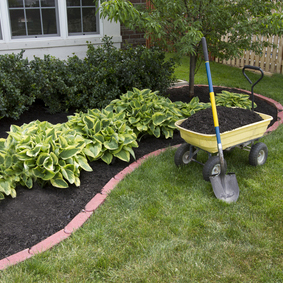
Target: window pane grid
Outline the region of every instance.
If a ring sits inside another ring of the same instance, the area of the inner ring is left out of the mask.
[[[12,37],[40,37],[54,35],[58,35],[57,20],[57,7],[55,1],[56,0],[8,0],[12,33]]]
[[[68,29],[69,35],[84,34],[97,33],[97,26],[96,7],[92,0],[67,0],[67,9],[68,25]]]

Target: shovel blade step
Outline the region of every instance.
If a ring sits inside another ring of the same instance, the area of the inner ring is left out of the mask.
[[[236,202],[239,196],[239,188],[235,173],[229,173],[226,175],[222,175],[220,174],[215,176],[211,176],[210,179],[213,189],[216,198],[220,199],[228,203],[235,202]]]

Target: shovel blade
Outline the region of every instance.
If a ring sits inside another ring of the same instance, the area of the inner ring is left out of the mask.
[[[228,203],[235,202],[236,202],[239,196],[239,187],[237,182],[236,175],[233,173],[229,173],[226,175],[222,175],[220,174],[215,176],[211,176],[210,179],[213,189],[214,193],[217,198],[222,200]]]

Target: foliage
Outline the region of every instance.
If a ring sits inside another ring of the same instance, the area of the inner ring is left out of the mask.
[[[74,107],[79,110],[87,111],[87,109],[102,108],[109,104],[111,100],[117,98],[121,94],[116,76],[115,65],[119,60],[118,51],[112,45],[111,52],[107,45],[109,43],[105,43],[103,46],[95,48],[92,44],[88,44],[88,48],[86,57],[83,61],[76,56],[68,58],[68,66],[71,76],[72,83],[75,87],[75,91],[68,94],[68,99],[67,101],[68,107]]]
[[[174,71],[172,60],[165,62],[165,54],[156,48],[148,49],[140,46],[135,48],[128,47],[124,50],[115,48],[110,37],[105,36],[102,40],[104,45],[95,47],[89,42],[86,57],[82,60],[75,55],[71,57],[66,61],[62,61],[46,55],[43,60],[38,58],[31,62],[31,68],[35,74],[38,74],[35,80],[38,86],[35,90],[36,97],[41,98],[53,113],[67,110],[71,108],[77,109],[83,111],[96,108],[102,109],[109,104],[112,100],[117,98],[125,92],[133,87],[150,88],[164,92],[172,83],[174,79],[172,75]]]
[[[49,109],[50,113],[54,113],[66,110],[66,106],[69,93],[73,91],[74,87],[68,83],[69,78],[72,76],[65,61],[61,60],[49,55],[44,55],[43,59],[36,57],[30,63],[30,69],[33,74],[34,78],[34,85],[32,93],[37,98],[42,100]]]
[[[123,50],[115,48],[110,37],[106,36],[102,39],[103,45],[99,47],[95,47],[89,42],[86,57],[82,60],[75,55],[65,60],[61,60],[49,55],[44,55],[43,59],[36,57],[28,63],[28,59],[23,59],[23,51],[16,55],[5,55],[0,57],[0,117],[7,117],[18,118],[36,98],[42,100],[48,108],[49,112],[53,113],[75,109],[86,111],[89,109],[97,108],[101,109],[108,105],[111,101],[134,87],[147,88],[160,91],[162,94],[173,82],[174,64],[172,60],[165,61],[165,54],[157,48],[152,48],[148,49],[141,46],[134,48],[130,46]]]
[[[174,71],[174,66],[173,59],[165,60],[165,54],[160,48],[156,47],[147,48],[141,45],[134,48],[128,44],[124,50],[120,50],[121,54],[120,62],[116,62],[117,69],[116,73],[122,94],[134,88],[143,89],[150,89],[153,91],[159,91],[160,94],[164,94],[168,88],[171,86],[175,79],[173,75]]]
[[[91,140],[92,142],[86,145],[83,151],[88,157],[92,161],[96,160],[100,158],[109,165],[111,163],[114,157],[118,158],[126,162],[130,162],[130,154],[135,158],[133,147],[138,147],[136,140],[136,136],[133,130],[125,123],[124,119],[125,113],[114,113],[104,109],[101,111],[97,109],[92,110],[88,110],[88,114],[83,112],[77,113],[73,116],[69,116],[68,119],[67,125],[85,138]]]
[[[35,121],[21,126],[12,125],[7,139],[0,139],[0,199],[3,199],[5,195],[17,196],[15,189],[18,183],[31,189],[35,180],[42,184],[49,182],[54,186],[60,188],[66,188],[71,184],[80,185],[80,180],[79,178],[81,170],[92,171],[88,163],[87,157],[91,162],[100,158],[105,162],[110,164],[114,156],[126,162],[130,162],[130,155],[135,156],[132,147],[138,147],[135,134],[131,128],[127,126],[123,119],[124,113],[117,114],[104,110],[100,111],[95,109],[87,111],[89,113],[78,113],[74,116],[70,116],[68,123],[53,125],[48,122]]]
[[[250,96],[246,94],[233,93],[226,91],[222,91],[222,93],[218,93],[215,97],[216,105],[220,106],[231,107],[238,107],[247,109],[251,110],[252,108],[252,101],[248,98],[250,98]],[[254,108],[256,108],[256,104],[254,102]]]
[[[175,122],[180,119],[187,117],[206,107],[207,105],[203,103],[199,103],[198,98],[195,98],[188,104],[181,102],[177,102],[173,103],[167,98],[157,95],[158,91],[154,92],[148,89],[140,90],[134,87],[133,91],[129,91],[118,99],[111,102],[109,106],[106,107],[107,110],[116,112],[117,113],[125,113],[125,118],[129,126],[134,129],[137,136],[145,134],[153,135],[158,139],[162,134],[166,138],[173,137],[173,133],[175,128]]]
[[[82,102],[89,107],[84,109],[101,108],[107,106],[112,100],[117,98],[124,93],[134,87],[143,89],[148,88],[165,93],[165,91],[173,82],[174,64],[172,60],[165,61],[165,54],[157,48],[152,48],[148,49],[143,46],[138,46],[134,48],[131,46],[127,46],[126,49],[118,49],[114,47],[113,43],[109,37],[105,36],[103,40],[104,44],[100,47],[95,47],[89,43],[84,65],[85,63],[87,70],[79,76],[80,80],[83,84],[81,86],[89,92],[87,100]],[[94,103],[88,102],[92,98]]]
[[[187,0],[151,0],[147,6],[143,5],[133,5],[131,1],[121,0],[113,0],[107,1],[103,0],[100,6],[100,13],[101,17],[116,21],[120,21],[127,27],[133,30],[138,29],[145,31],[145,36],[150,40],[152,44],[160,46],[166,50],[176,52],[181,56],[187,55],[191,55],[190,68],[190,95],[193,95],[194,77],[197,59],[202,57],[202,48],[200,41],[202,36],[206,37],[210,54],[217,57],[227,59],[240,56],[244,50],[252,50],[258,53],[262,51],[263,47],[273,43],[252,40],[254,36],[260,39],[262,35],[270,36],[283,34],[283,19],[282,14],[283,2],[271,0],[261,1],[256,1],[238,0],[234,1],[226,0],[205,0],[201,1]],[[227,42],[221,40],[222,36],[227,36]]]
[[[16,119],[34,102],[35,98],[32,92],[32,88],[36,86],[33,81],[33,78],[30,72],[28,60],[23,58],[23,50],[18,54],[12,54],[0,55],[0,117],[10,117]]]
[[[79,177],[81,169],[88,171],[93,171],[86,160],[87,154],[83,151],[87,144],[92,144],[92,141],[85,139],[74,130],[69,128],[64,124],[53,125],[47,122],[40,122],[39,120],[20,126],[12,125],[7,139],[0,139],[0,146],[1,171],[0,180],[0,198],[4,198],[4,194],[14,197],[16,196],[15,188],[18,183],[32,189],[33,182],[37,180],[41,183],[50,182],[54,186],[60,188],[64,188],[68,187],[68,183],[78,186],[80,185]]]

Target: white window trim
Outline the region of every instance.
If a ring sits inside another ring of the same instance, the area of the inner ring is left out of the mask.
[[[96,44],[100,44],[103,42],[101,40],[105,34],[104,32],[110,36],[114,36],[113,37],[112,41],[120,46],[122,39],[120,33],[120,27],[118,28],[119,32],[117,32],[117,28],[119,23],[110,22],[106,20],[99,19],[99,33],[82,35],[68,35],[67,10],[66,1],[59,0],[57,1],[58,11],[58,24],[59,36],[53,36],[33,38],[11,38],[11,30],[7,0],[0,0],[0,16],[2,32],[2,41],[0,38],[0,54],[3,54],[4,51],[8,51],[7,53],[17,52],[17,51],[22,49],[26,50],[33,49],[39,49],[59,47],[85,46],[87,41]],[[112,30],[115,30],[114,35],[112,31]]]

